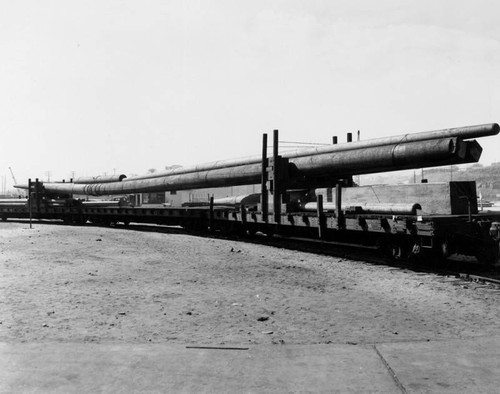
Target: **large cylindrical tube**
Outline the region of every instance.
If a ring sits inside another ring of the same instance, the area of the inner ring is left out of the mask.
[[[456,138],[433,140],[364,148],[357,150],[355,154],[349,151],[333,153],[327,153],[298,158],[291,160],[298,173],[303,173],[307,175],[318,175],[328,173],[339,178],[347,176],[408,169],[479,161],[481,150],[477,151],[470,147],[478,145],[476,141],[463,141]],[[470,151],[476,153],[470,155]]]
[[[390,145],[397,145],[405,143],[422,141],[435,140],[446,138],[459,138],[463,140],[472,138],[476,138],[495,135],[499,133],[500,126],[496,123],[453,128],[388,137],[331,145],[285,152],[282,155],[282,157],[292,159],[323,154],[334,153]],[[212,170],[223,168],[253,164],[257,164],[261,162],[262,158],[261,156],[250,157],[237,159],[216,161],[214,162],[179,168],[140,176],[130,177],[123,180],[126,182],[141,179],[159,178],[172,175]]]
[[[125,174],[122,174],[118,175],[100,175],[92,177],[80,177],[73,181],[73,183],[78,184],[102,183],[119,182],[127,178]]]
[[[404,215],[415,215],[419,209],[422,209],[421,205],[417,203],[368,203],[364,202],[362,203],[346,205],[342,204],[342,210],[351,210],[369,214],[381,213],[385,214]],[[308,202],[300,206],[300,209],[306,211],[317,211],[317,202]],[[323,211],[337,211],[336,203],[326,202],[328,203],[323,203]]]
[[[401,143],[383,146],[366,147],[356,150],[355,154],[350,151],[330,152],[291,159],[289,168],[291,179],[303,178],[318,175],[339,178],[356,174],[365,174],[414,168],[418,168],[478,161],[481,151],[476,141],[463,141],[456,138],[446,138],[438,140]],[[233,186],[259,183],[261,176],[261,162],[255,164],[239,165],[180,174],[173,174],[157,178],[132,180],[99,184],[88,184],[44,183],[45,191],[64,194],[106,195],[151,192]]]

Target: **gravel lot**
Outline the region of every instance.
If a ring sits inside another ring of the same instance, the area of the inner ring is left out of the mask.
[[[466,282],[454,278],[277,248],[234,241],[196,237],[174,230],[168,233],[146,232],[122,228],[78,227],[35,223],[31,230],[27,223],[1,222],[0,227],[0,342],[118,342],[122,343],[169,342],[200,345],[351,343],[355,344],[473,337],[500,334],[500,290],[494,287]]]

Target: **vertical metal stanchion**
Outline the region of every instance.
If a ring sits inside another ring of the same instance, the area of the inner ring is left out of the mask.
[[[261,174],[261,210],[263,221],[266,222],[268,221],[268,200],[267,179],[268,181],[267,172],[268,161],[267,158],[267,134],[263,134],[262,149],[262,162],[261,167],[262,165]]]
[[[29,217],[30,229],[32,229],[32,190],[31,192],[32,185],[31,178],[29,178],[28,183],[28,195],[29,213]]]
[[[214,195],[210,196],[209,205],[209,210],[210,208],[209,215],[209,222],[210,232],[214,232]]]
[[[318,228],[318,235],[319,239],[322,239],[324,234],[323,233],[323,220],[324,222],[323,213],[323,195],[319,194],[317,197],[317,208]]]
[[[246,208],[244,204],[241,204],[241,217],[242,223],[244,227],[245,228],[246,228],[247,220],[247,212]]]
[[[37,213],[40,212],[40,204],[39,187],[39,180],[37,177],[35,180],[35,195],[36,209]]]
[[[280,168],[281,166],[280,158],[278,154],[279,150],[279,131],[274,129],[273,134],[273,206],[274,220],[277,224],[281,224],[281,193],[282,183],[280,178],[281,176]]]
[[[339,183],[337,183],[336,188],[336,211],[338,224],[338,228],[339,230],[344,228],[344,219],[342,209],[342,185]]]

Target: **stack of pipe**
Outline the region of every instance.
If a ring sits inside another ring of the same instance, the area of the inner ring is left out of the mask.
[[[22,206],[26,205],[28,200],[25,198],[13,198],[9,199],[0,199],[0,205],[9,206]]]
[[[289,159],[289,176],[291,180],[319,176],[334,179],[342,179],[349,176],[398,170],[477,162],[483,150],[475,140],[465,141],[467,139],[496,135],[499,131],[499,124],[493,123],[482,125],[447,129],[332,145],[283,153],[282,157]],[[261,156],[251,158],[220,161],[189,167],[184,167],[163,172],[128,178],[108,183],[43,183],[46,192],[64,194],[105,195],[169,191],[243,185],[261,183]]]
[[[416,203],[362,203],[354,205],[342,205],[341,209],[342,211],[371,214],[382,214],[405,215],[416,215],[418,210],[422,209],[420,204]],[[302,204],[300,208],[305,211],[309,211],[316,212],[318,207],[317,202],[307,202],[309,203]],[[328,212],[329,211],[337,211],[336,203],[323,203],[323,210]]]

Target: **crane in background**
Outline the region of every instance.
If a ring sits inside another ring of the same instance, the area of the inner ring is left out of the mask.
[[[18,183],[12,170],[10,166],[7,168],[9,168],[12,178],[14,182],[14,185],[17,185]],[[22,197],[22,194],[20,190],[18,188],[18,193],[19,197]]]

